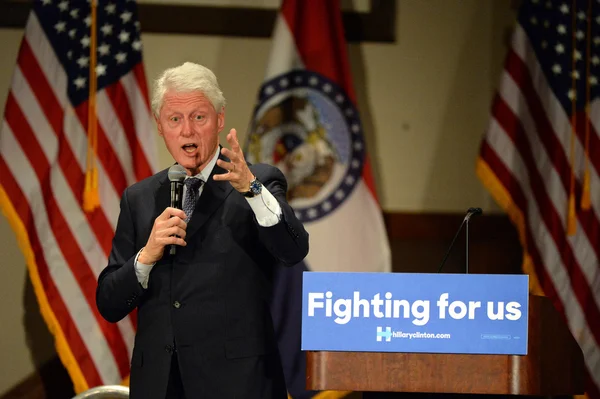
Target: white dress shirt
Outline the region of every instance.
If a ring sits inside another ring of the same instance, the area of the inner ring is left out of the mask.
[[[269,227],[275,225],[280,221],[281,213],[281,208],[276,198],[263,186],[262,190],[260,194],[251,198],[246,198],[250,206],[254,213],[258,223],[264,227]],[[154,264],[148,265],[138,262],[138,258],[143,249],[143,247],[136,256],[134,264],[136,275],[143,288],[147,289],[149,276]],[[220,150],[220,146],[208,165],[197,175],[192,177],[200,178],[206,183],[210,177],[219,156]],[[199,189],[198,199],[202,193],[205,184],[202,184]],[[185,202],[185,196],[186,188],[184,185],[182,194]]]

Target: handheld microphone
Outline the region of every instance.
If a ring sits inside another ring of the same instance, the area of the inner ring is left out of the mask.
[[[186,170],[180,164],[175,164],[169,168],[168,172],[168,176],[170,181],[170,206],[177,209],[182,209],[182,203],[183,183],[187,174]],[[175,256],[176,250],[176,245],[170,245],[170,254]]]
[[[468,209],[466,214],[449,247],[443,259],[438,268],[438,273],[440,273],[453,247],[456,240],[464,225],[466,224],[466,274],[468,274],[468,223],[471,217],[477,215],[482,214],[482,208],[472,208],[474,207]]]

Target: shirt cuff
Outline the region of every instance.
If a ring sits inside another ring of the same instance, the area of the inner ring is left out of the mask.
[[[137,254],[134,261],[134,267],[137,278],[140,283],[144,289],[148,288],[149,275],[155,263],[149,265],[138,262],[138,258],[144,248],[142,248]]]
[[[276,198],[263,186],[260,194],[254,197],[246,198],[255,215],[258,224],[263,227],[268,227],[276,225],[280,221],[282,212],[279,204]]]

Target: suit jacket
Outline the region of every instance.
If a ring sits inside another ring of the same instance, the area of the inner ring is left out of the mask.
[[[176,351],[183,384],[187,398],[288,398],[269,307],[273,272],[278,265],[296,265],[308,254],[308,234],[286,201],[287,183],[282,173],[273,166],[257,164],[250,166],[251,171],[276,198],[283,210],[279,224],[265,228],[258,224],[246,199],[227,182],[208,179],[187,227],[186,247],[178,246],[173,257],[166,247],[163,258],[151,270],[147,289],[143,289],[136,276],[134,262],[137,253],[146,243],[156,217],[170,205],[170,185],[166,169],[129,187],[122,196],[120,213],[108,264],[99,277],[96,299],[99,311],[109,322],[116,322],[138,308],[138,324],[131,364],[131,399],[164,399],[168,380],[172,353]],[[223,169],[215,165],[213,173],[226,173]]]

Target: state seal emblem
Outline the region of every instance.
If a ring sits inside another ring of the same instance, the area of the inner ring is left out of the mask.
[[[246,156],[251,163],[263,162],[277,166],[284,174],[288,183],[288,201],[302,222],[316,221],[332,212],[347,199],[361,179],[365,147],[359,115],[353,103],[340,86],[323,76],[312,71],[296,70],[271,79],[262,85],[247,143]]]

